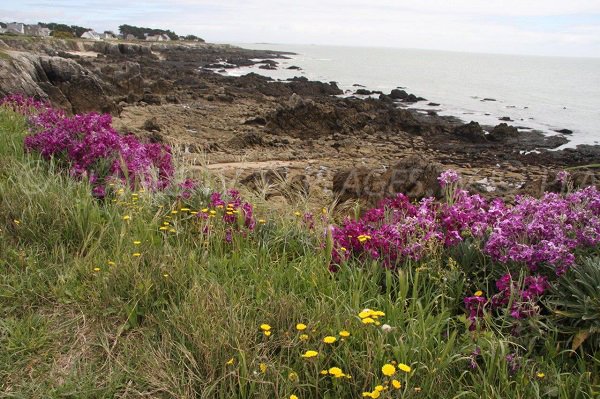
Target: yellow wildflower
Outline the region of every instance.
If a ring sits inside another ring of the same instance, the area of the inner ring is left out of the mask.
[[[110,266],[115,266],[116,264],[116,263],[112,261],[108,261],[107,264]]]
[[[176,231],[176,229],[172,228],[168,230],[170,231],[168,232],[175,233]]]
[[[159,230],[164,231],[168,230],[168,227],[164,226],[161,226],[159,229]]]
[[[300,215],[301,217],[301,213],[299,211],[295,211],[297,212],[294,212],[294,215],[299,217]]]
[[[356,238],[358,238],[359,242],[363,243],[366,242],[366,241],[371,239],[371,236],[367,235],[360,235]]]
[[[260,363],[259,366],[260,371],[264,374],[265,373],[266,373],[268,366],[264,363]]]
[[[385,316],[385,313],[381,311],[373,311],[371,315],[371,317],[376,318]]]
[[[367,318],[363,318],[362,321],[363,324],[370,324],[375,323],[375,320],[374,319],[370,317],[365,317]]]
[[[123,215],[123,220],[130,220],[131,217],[129,215],[125,215],[124,217]]]
[[[234,359],[233,357],[229,359],[226,363],[226,365],[233,365],[234,363]]]
[[[298,331],[302,331],[306,329],[307,327],[306,325],[302,323],[298,323],[296,326],[296,328]]]
[[[481,297],[483,295],[483,291],[479,290],[475,292],[474,295],[474,296],[478,297]]]
[[[330,367],[328,371],[329,374],[335,377],[340,378],[344,376],[344,374],[341,368],[337,367]]]
[[[13,221],[16,225],[20,225],[21,223],[21,221],[17,219],[14,219]]]
[[[271,330],[271,326],[268,324],[261,324],[260,327],[260,329],[264,331],[268,331]]]
[[[298,382],[299,380],[298,374],[296,372],[292,371],[288,374],[288,377],[289,381],[294,382]]]
[[[263,224],[267,223],[266,222],[266,220],[264,219],[260,219],[259,218],[258,223]]]
[[[398,380],[394,379],[391,382],[392,386],[396,389],[400,389],[402,386],[401,384]]]
[[[536,376],[541,379],[543,379],[545,377],[545,373],[541,372],[537,372]]]
[[[374,390],[375,391],[381,392],[385,390],[385,388],[381,385],[377,385]]]
[[[136,257],[140,257],[141,255],[141,253],[133,253],[133,255],[131,256]]]
[[[399,363],[398,366],[399,369],[404,372],[409,373],[411,372],[411,367],[403,363]]]
[[[299,337],[299,338],[301,341],[305,341],[309,339],[309,336],[306,334],[301,334]]]
[[[136,245],[140,245],[141,243],[142,242],[137,240],[132,242],[134,243],[132,244]]]
[[[344,330],[340,331],[339,334],[340,336],[345,338],[350,336],[350,333],[348,331]]]
[[[189,212],[190,210],[190,208],[181,208],[180,211],[183,212]]]
[[[272,332],[270,331],[264,331],[264,335],[267,337],[268,337],[270,336]]]
[[[313,350],[308,350],[303,354],[302,353],[301,357],[306,358],[313,358],[317,356],[318,356],[318,352]]]
[[[203,208],[201,211],[201,212],[206,213],[208,213],[209,209],[207,208]]]
[[[327,375],[328,373],[328,371],[326,370],[321,370],[320,373],[322,375]]]
[[[163,274],[163,277],[167,278],[168,276],[169,278],[169,274],[165,274],[167,273]]]
[[[389,377],[395,374],[396,372],[396,368],[394,365],[390,364],[386,364],[381,368],[382,372],[384,375]]]
[[[371,391],[371,398],[376,399],[380,397],[380,391],[376,390],[375,389],[372,393]]]
[[[177,210],[173,210],[172,209],[171,214],[176,214],[179,212]]]
[[[95,267],[93,270],[96,272],[99,272],[101,269],[99,267]]]
[[[324,336],[323,342],[327,344],[332,344],[336,342],[337,340],[337,338],[333,336],[326,336],[325,338]]]
[[[212,210],[210,212],[211,215],[215,215],[216,213],[216,211]]]
[[[291,394],[289,399],[298,399],[298,396],[297,396],[293,394]]]

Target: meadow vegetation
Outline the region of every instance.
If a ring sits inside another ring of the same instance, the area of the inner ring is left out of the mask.
[[[310,213],[301,202],[282,212],[254,195],[221,188],[209,176],[197,181],[186,180],[185,171],[173,165],[168,147],[144,144],[112,130],[108,116],[86,115],[69,118],[37,101],[15,97],[0,107],[0,389],[3,397],[20,398],[374,398],[592,398],[600,394],[600,194],[594,189],[548,195],[541,201],[526,198],[514,205],[485,200],[457,190],[458,178],[450,171],[440,177],[448,189],[446,201],[425,200],[417,203],[401,196],[345,220],[326,207]]]

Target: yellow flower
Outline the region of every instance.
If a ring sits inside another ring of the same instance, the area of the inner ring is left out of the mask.
[[[299,211],[295,211],[297,212],[294,212],[294,215],[299,217],[300,215],[301,217],[301,213]]]
[[[234,363],[234,359],[233,357],[229,359],[226,363],[226,365],[233,365]]]
[[[385,313],[381,311],[373,311],[371,317],[376,318],[385,316]]]
[[[13,221],[16,225],[20,225],[21,223],[21,221],[17,219],[14,219]]]
[[[191,211],[190,214],[192,215],[196,215],[199,213],[196,211]]]
[[[328,373],[334,376],[343,376],[344,373],[343,372],[341,368],[337,367],[331,367],[330,369],[329,367]]]
[[[163,274],[163,277],[167,278],[168,276],[169,278],[169,274],[165,274],[167,273]]]
[[[327,208],[322,208],[322,212],[323,214],[327,214],[328,213]]]
[[[211,215],[215,215],[216,213],[216,211],[212,210],[210,212]]]
[[[414,390],[416,392],[421,392],[422,388],[420,387],[415,387]]]
[[[123,215],[123,220],[130,220],[130,216],[129,215],[125,215],[124,217]]]
[[[366,241],[371,239],[371,236],[367,235],[360,235],[356,238],[358,238],[359,242],[363,243],[366,242]]]
[[[116,263],[112,261],[108,261],[107,264],[110,266],[115,266],[116,264]]]
[[[265,373],[266,372],[268,367],[267,366],[265,363],[260,363],[259,366],[260,371],[263,373]]]
[[[364,397],[372,397],[372,396],[371,392],[363,392],[362,395]]]
[[[365,317],[367,318],[363,318],[362,321],[363,324],[370,324],[375,323],[375,320],[374,319],[370,317]]]
[[[336,342],[337,340],[337,338],[333,336],[326,336],[325,338],[324,336],[323,342],[327,344],[332,344]]]
[[[402,386],[401,384],[398,380],[394,379],[391,382],[392,386],[396,389],[400,389]]]
[[[344,247],[342,247],[339,249],[343,252],[346,252],[348,250]]]
[[[168,227],[164,226],[162,226],[158,229],[161,231],[164,231],[168,230]]]
[[[543,379],[545,377],[545,373],[541,372],[537,372],[536,376],[541,379]]]
[[[141,255],[141,253],[133,253],[133,255],[131,256],[136,257],[140,257]]]
[[[294,382],[298,382],[299,380],[298,374],[296,372],[292,371],[288,374],[288,377],[289,381]]]
[[[201,212],[206,213],[209,211],[208,208],[203,208],[201,211]]]
[[[177,210],[173,210],[172,209],[171,214],[176,214],[179,212]]]
[[[227,211],[226,214],[229,215],[233,215],[233,212],[229,211]]]
[[[479,290],[475,292],[474,295],[474,296],[478,297],[481,297],[483,295],[483,291]]]
[[[385,388],[381,385],[377,385],[374,390],[375,391],[381,392],[385,390]]]
[[[168,230],[170,231],[168,232],[175,233],[176,231],[176,229],[172,228]]]
[[[141,243],[142,242],[137,240],[132,242],[134,243],[132,244],[136,245],[140,245]]]
[[[270,331],[264,331],[264,335],[267,337],[268,337],[270,336],[272,332]]]
[[[318,352],[313,350],[308,350],[303,354],[302,353],[301,357],[306,358],[313,358],[317,356],[318,356]]]
[[[267,223],[266,222],[266,220],[264,219],[260,219],[259,218],[258,223],[263,224]]]
[[[340,336],[345,338],[350,336],[350,333],[348,331],[344,330],[340,331],[339,334]]]
[[[101,269],[99,267],[95,267],[93,270],[96,272],[99,272]]]
[[[289,399],[298,399],[298,396],[297,396],[293,394],[291,394]]]
[[[396,371],[396,367],[394,365],[390,364],[386,364],[381,368],[382,372],[384,375],[389,377],[394,375]]]
[[[298,331],[302,331],[306,329],[307,327],[306,325],[302,323],[298,323],[296,326],[296,328]]]
[[[372,393],[371,391],[371,398],[376,399],[380,397],[380,391],[376,390],[375,389]]]
[[[180,211],[185,212],[191,211],[190,210],[190,208],[181,208]]]
[[[328,373],[328,371],[326,370],[321,370],[320,373],[322,375],[327,375]]]
[[[271,330],[271,326],[268,324],[261,324],[260,327],[260,329],[264,331],[268,331]]]
[[[299,337],[299,338],[301,341],[305,341],[309,339],[309,336],[306,334],[301,334]]]
[[[411,367],[403,363],[399,363],[398,366],[399,369],[404,372],[409,373],[411,372]]]

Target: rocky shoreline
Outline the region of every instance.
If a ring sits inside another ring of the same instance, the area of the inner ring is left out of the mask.
[[[400,89],[373,97],[373,91],[357,86],[357,96],[341,97],[342,92],[335,83],[314,82],[301,77],[282,82],[253,73],[239,77],[224,76],[217,71],[251,65],[264,69],[278,68],[277,60],[291,55],[283,52],[248,50],[227,45],[162,43],[149,44],[92,42],[71,40],[40,40],[0,37],[0,96],[14,91],[45,98],[72,113],[96,111],[113,113],[116,125],[122,132],[131,132],[148,140],[169,143],[176,148],[177,155],[195,170],[211,170],[255,188],[259,180],[269,185],[272,197],[287,201],[283,193],[294,187],[316,201],[330,201],[339,189],[333,181],[355,169],[359,187],[350,187],[351,197],[371,197],[364,192],[388,185],[382,183],[399,162],[417,154],[423,166],[433,163],[459,170],[464,175],[463,184],[472,191],[509,198],[520,193],[538,194],[542,189],[556,189],[554,174],[559,169],[597,163],[600,158],[600,146],[579,146],[575,149],[555,150],[567,140],[561,136],[548,137],[538,132],[520,132],[507,121],[492,127],[481,127],[477,122],[463,123],[457,119],[401,106],[419,98]],[[598,184],[597,168],[577,170],[576,184]],[[418,192],[416,182],[411,188],[419,197],[432,187],[424,187]]]

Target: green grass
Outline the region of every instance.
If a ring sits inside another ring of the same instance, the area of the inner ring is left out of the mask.
[[[269,221],[249,237],[235,236],[233,244],[224,244],[221,230],[205,241],[180,212],[171,221],[177,232],[166,236],[158,230],[171,209],[178,209],[179,203],[165,195],[140,194],[136,205],[127,192],[117,203],[94,201],[86,184],[71,180],[46,162],[23,152],[22,141],[27,129],[22,117],[0,108],[0,366],[0,393],[6,398],[289,398],[292,393],[301,398],[354,398],[386,381],[380,367],[392,360],[410,365],[413,372],[397,374],[403,386],[399,391],[385,390],[380,397],[427,398],[597,398],[600,360],[583,352],[565,352],[551,333],[534,342],[522,342],[499,332],[492,320],[485,332],[469,333],[461,305],[466,283],[462,277],[461,262],[476,262],[457,257],[458,263],[436,254],[419,265],[406,265],[401,273],[383,272],[379,266],[369,264],[332,274],[327,270],[328,256],[319,233],[305,231],[291,211],[287,214],[270,210],[267,203],[257,203],[257,213]],[[385,333],[379,326],[362,324],[356,314],[366,307],[386,312],[380,321],[393,329]],[[353,378],[334,380],[318,372],[336,365]],[[351,336],[330,346],[321,342],[325,335],[337,335],[340,330],[350,331]],[[516,351],[521,357],[519,370],[511,376],[505,358]],[[476,370],[468,367],[468,358],[477,346],[481,351]],[[294,325],[306,322],[309,341],[301,341]],[[318,359],[306,360],[299,356],[310,348],[320,352]],[[272,335],[266,338],[258,327],[265,322],[272,326]]]

